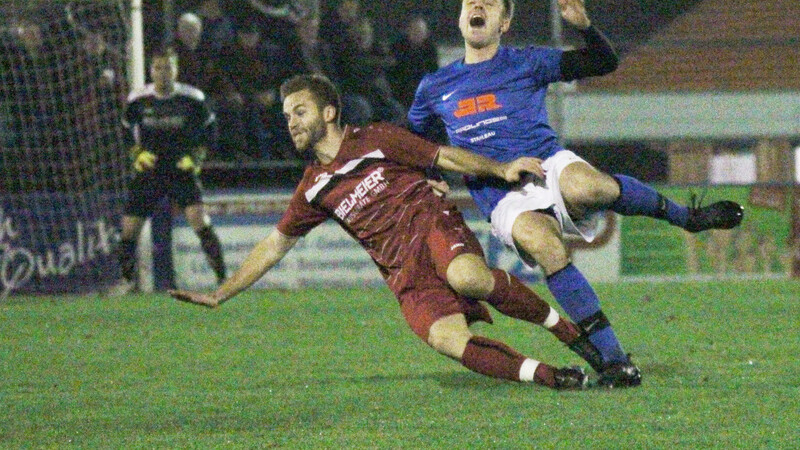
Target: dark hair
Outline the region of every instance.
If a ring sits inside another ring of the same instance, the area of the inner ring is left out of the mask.
[[[308,75],[305,74],[301,75],[296,75],[283,82],[280,88],[280,97],[282,102],[290,95],[305,90],[309,90],[320,110],[327,106],[334,106],[336,109],[336,115],[335,120],[338,126],[340,120],[341,102],[338,90],[334,84],[326,77],[322,75],[316,74]]]

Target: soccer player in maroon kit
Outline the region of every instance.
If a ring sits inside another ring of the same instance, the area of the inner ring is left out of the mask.
[[[287,80],[281,88],[283,107],[292,139],[298,151],[313,150],[317,160],[308,166],[284,214],[274,230],[255,247],[237,271],[212,294],[177,290],[170,292],[176,299],[215,308],[254,283],[283,258],[301,237],[328,219],[336,220],[372,257],[389,287],[398,299],[402,313],[412,330],[435,350],[460,362],[469,369],[485,375],[510,380],[536,383],[557,389],[579,389],[586,386],[587,376],[581,368],[571,367],[559,369],[525,356],[503,343],[472,334],[468,325],[477,320],[493,321],[483,300],[505,315],[543,326],[585,359],[598,358],[590,346],[575,347],[580,333],[576,325],[560,317],[556,311],[512,275],[486,266],[482,249],[453,203],[437,194],[426,180],[425,169],[432,167],[480,176],[494,176],[514,183],[524,172],[542,176],[539,159],[522,158],[506,163],[500,163],[454,147],[440,146],[420,138],[401,128],[387,124],[375,124],[361,128],[341,127],[339,123],[340,104],[338,92],[329,80],[321,76],[300,75]]]

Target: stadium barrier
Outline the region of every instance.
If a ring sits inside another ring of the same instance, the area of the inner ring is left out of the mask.
[[[256,288],[283,288],[290,289],[311,286],[341,285],[345,286],[384,285],[379,272],[366,252],[333,221],[328,221],[315,229],[299,242],[276,267],[271,270],[256,284]],[[224,248],[226,262],[231,270],[238,267],[253,247],[271,231],[287,206],[290,193],[257,193],[207,196],[205,200]],[[173,236],[173,249],[177,287],[193,289],[209,289],[215,286],[215,277],[205,259],[196,236],[183,218],[177,218]],[[465,192],[459,192],[452,195],[483,247],[490,265],[508,270],[530,284],[542,279],[542,271],[524,266],[517,257],[491,235],[489,223],[483,220]],[[576,263],[591,279],[609,281],[616,279],[619,272],[619,239],[618,224],[611,215],[600,221],[603,228],[599,245],[577,247],[574,256]]]
[[[577,240],[568,240],[573,260],[590,281],[732,278],[786,278],[796,269],[797,237],[800,226],[797,219],[790,220],[792,208],[800,209],[800,195],[792,196],[793,190],[766,185],[708,187],[705,196],[707,200],[729,198],[746,206],[746,218],[742,226],[733,230],[717,230],[696,234],[691,234],[662,222],[640,217],[621,217],[609,212],[601,218],[598,238],[590,244]],[[309,286],[354,285],[383,285],[380,276],[366,252],[332,220],[320,226],[299,242],[280,264],[271,270],[256,284],[257,288],[297,288]],[[206,200],[224,247],[226,262],[232,270],[238,267],[256,243],[268,234],[277,222],[290,197],[289,193],[263,193],[211,195]],[[208,266],[193,231],[181,218],[176,218],[173,241],[177,286],[192,289],[212,289],[215,282],[214,274]],[[481,218],[465,191],[451,194],[484,248],[489,264],[510,271],[530,284],[542,280],[542,271],[524,266],[518,258],[491,235],[489,224]],[[667,187],[659,190],[679,201],[688,198],[694,189],[682,187]]]
[[[0,300],[12,293],[78,293],[95,291],[98,286],[107,285],[119,276],[113,250],[118,239],[119,227],[118,218],[114,217],[112,205],[120,202],[117,194],[104,193],[91,196],[63,193],[33,193],[0,196],[0,289]]]

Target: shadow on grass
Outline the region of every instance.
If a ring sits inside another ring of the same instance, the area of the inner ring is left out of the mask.
[[[484,376],[466,371],[447,371],[445,372],[409,373],[400,373],[388,375],[350,376],[340,376],[332,375],[314,380],[314,385],[350,385],[355,384],[384,385],[392,385],[405,382],[428,382],[436,384],[443,388],[454,389],[479,390],[484,391],[488,389],[506,389],[513,386],[520,386],[524,384]],[[289,387],[307,385],[309,380],[276,380],[272,385],[281,385]]]

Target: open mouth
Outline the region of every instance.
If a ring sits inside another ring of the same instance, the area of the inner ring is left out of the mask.
[[[469,25],[473,27],[482,27],[484,26],[486,22],[484,17],[480,16],[473,16],[469,21]]]

